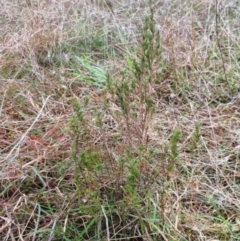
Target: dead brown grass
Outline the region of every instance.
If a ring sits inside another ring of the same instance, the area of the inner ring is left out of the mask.
[[[239,21],[237,1],[154,1],[155,25],[160,32],[164,66],[154,69],[160,78],[149,86],[154,102],[155,110],[143,136],[139,135],[143,123],[137,119],[130,120],[131,128],[127,129],[127,125],[116,96],[106,87],[90,84],[99,81],[90,68],[102,69],[110,73],[111,77],[120,83],[122,79],[121,71],[128,69],[127,60],[141,54],[141,28],[149,11],[147,1],[84,1],[8,1],[0,0],[0,157],[0,240],[210,240],[240,240],[240,202],[239,183],[240,179],[239,150],[240,146],[239,77]],[[178,155],[171,170],[167,168],[171,163],[171,138],[175,129],[180,129],[182,133],[180,141],[177,146]],[[70,124],[75,113],[73,105],[76,101],[82,105],[83,119],[78,133],[74,132],[74,124]],[[133,173],[140,173],[135,180],[136,192],[131,195],[126,184]],[[76,61],[76,57],[88,56],[92,61],[89,69]],[[77,161],[82,154],[89,161],[83,169]],[[141,96],[134,93],[132,103],[140,103]],[[78,145],[72,145],[78,135]],[[219,21],[216,27],[216,15]],[[141,105],[134,108],[139,111]]]

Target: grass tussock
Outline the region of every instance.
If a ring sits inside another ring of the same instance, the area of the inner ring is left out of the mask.
[[[0,0],[0,148],[0,240],[120,240],[139,241],[180,240],[184,241],[240,240],[240,168],[239,163],[240,127],[239,40],[239,5],[237,1],[114,1],[8,1]]]

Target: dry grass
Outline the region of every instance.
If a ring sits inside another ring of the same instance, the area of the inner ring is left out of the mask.
[[[0,240],[136,240],[187,240],[191,241],[200,240],[240,240],[240,166],[239,161],[240,143],[239,20],[239,1],[186,1],[153,1],[155,27],[160,33],[160,39],[154,44],[161,43],[161,50],[148,69],[146,61],[142,72],[135,71],[134,60],[138,63],[140,58],[146,54],[141,45],[142,28],[150,11],[148,1],[142,0],[44,1],[10,1],[0,0],[0,168]],[[143,84],[149,76],[150,80],[148,85]]]

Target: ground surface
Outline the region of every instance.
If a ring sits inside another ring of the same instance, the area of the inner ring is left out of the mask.
[[[125,0],[102,1],[76,0],[29,1],[0,0],[0,213],[0,240],[7,240],[142,240],[198,240],[219,241],[240,240],[240,88],[239,74],[240,44],[240,7],[238,1],[207,1],[169,0],[165,1]]]

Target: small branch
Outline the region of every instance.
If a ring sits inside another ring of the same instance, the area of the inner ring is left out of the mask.
[[[21,137],[19,140],[11,150],[4,161],[9,160],[4,164],[6,165],[5,166],[10,164],[17,156],[19,152],[20,147],[22,146],[26,137],[31,130],[39,119],[48,101],[51,96],[48,96],[44,102],[38,114],[35,119],[31,125]],[[11,158],[10,157],[13,153],[15,150],[15,153]],[[8,158],[10,158],[10,159],[8,160]]]

